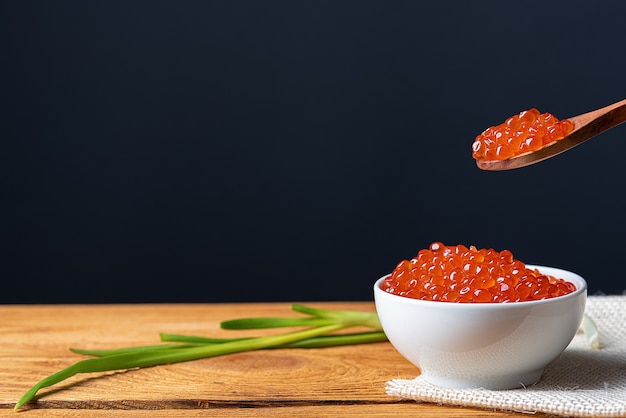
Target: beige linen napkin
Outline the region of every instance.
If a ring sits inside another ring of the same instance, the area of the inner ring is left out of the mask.
[[[558,359],[546,367],[542,379],[537,383],[526,388],[500,391],[477,389],[462,390],[441,388],[421,380],[419,376],[413,379],[395,379],[387,382],[386,393],[397,398],[441,404],[533,413],[539,412],[568,417],[626,417],[626,296],[589,296],[586,307],[586,313],[595,323],[599,332],[601,347],[597,349],[591,348],[583,335],[579,333]]]

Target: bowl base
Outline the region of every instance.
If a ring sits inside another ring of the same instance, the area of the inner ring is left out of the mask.
[[[541,378],[544,369],[540,369],[534,371],[512,375],[493,376],[491,375],[480,375],[464,378],[437,375],[429,374],[426,372],[422,374],[423,380],[436,386],[453,389],[476,389],[499,390],[515,389],[524,388],[538,382]]]

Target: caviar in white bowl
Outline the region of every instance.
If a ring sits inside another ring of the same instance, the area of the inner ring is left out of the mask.
[[[575,290],[565,295],[539,300],[499,303],[459,303],[416,299],[390,293],[380,289],[387,276],[378,279],[373,287],[376,309],[386,336],[399,353],[419,368],[424,379],[435,385],[451,388],[481,388],[497,390],[524,387],[540,381],[544,367],[557,358],[575,336],[583,317],[587,294],[586,281],[576,273],[560,269],[540,266],[527,266],[549,276],[557,277],[574,284]]]

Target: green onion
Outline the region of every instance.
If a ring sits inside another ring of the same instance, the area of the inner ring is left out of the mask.
[[[26,392],[15,405],[16,410],[35,398],[41,389],[54,385],[78,374],[157,366],[255,350],[281,348],[315,348],[387,341],[376,313],[370,312],[327,310],[313,308],[302,305],[293,305],[292,309],[297,312],[310,315],[304,318],[257,318],[239,319],[222,322],[221,327],[225,329],[253,329],[287,327],[308,327],[308,328],[277,335],[261,337],[221,339],[161,333],[161,342],[172,342],[176,344],[167,344],[132,347],[109,350],[69,349],[75,353],[94,357],[80,361],[41,380]],[[338,331],[353,327],[367,327],[375,330],[348,334],[332,334]]]
[[[280,346],[270,348],[318,348],[345,345],[349,345],[388,341],[383,331],[373,331],[371,332],[365,332],[348,334],[326,335],[305,339]],[[162,341],[179,342],[187,342],[191,344],[205,344],[204,340],[209,340],[208,345],[212,339],[203,337],[171,334],[161,334]]]

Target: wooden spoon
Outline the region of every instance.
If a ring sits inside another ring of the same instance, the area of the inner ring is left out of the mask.
[[[494,171],[508,170],[527,166],[545,160],[570,149],[601,133],[626,121],[626,99],[610,105],[581,115],[569,118],[570,121],[574,123],[574,130],[564,138],[540,149],[536,151],[527,153],[505,160],[476,160],[477,165],[480,169]]]

